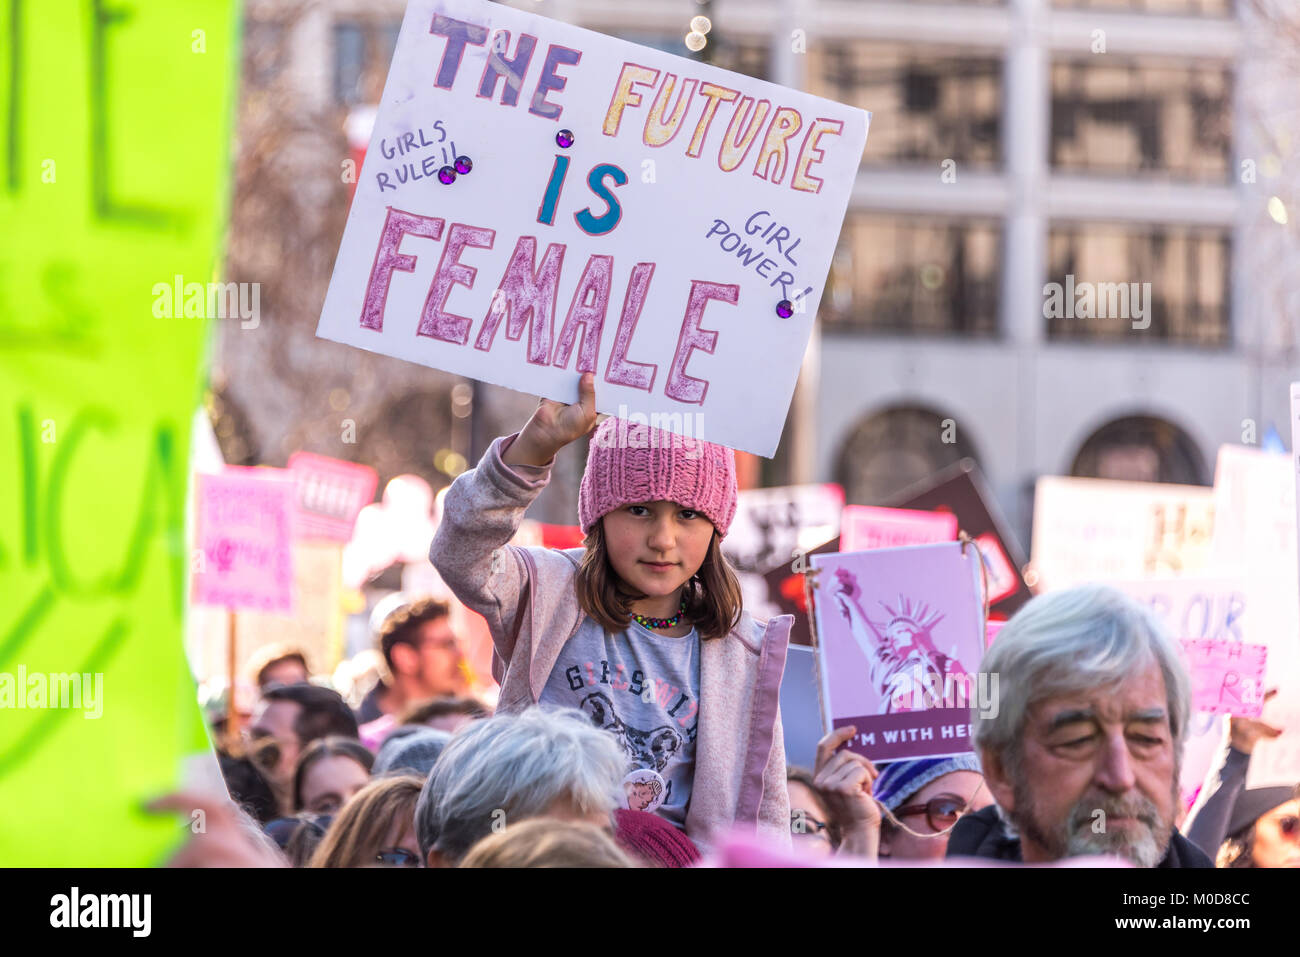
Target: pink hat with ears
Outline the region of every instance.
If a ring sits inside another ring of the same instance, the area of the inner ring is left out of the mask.
[[[662,500],[672,501],[703,514],[712,522],[721,538],[725,536],[737,509],[737,488],[733,450],[726,447],[654,428],[647,424],[609,417],[597,428],[590,441],[590,449],[579,492],[579,522],[584,534],[603,516],[623,505]]]

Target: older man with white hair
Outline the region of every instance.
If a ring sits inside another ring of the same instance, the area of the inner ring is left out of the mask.
[[[1179,773],[1190,708],[1189,680],[1176,646],[1147,609],[1113,588],[1091,585],[1038,596],[1025,605],[1000,632],[981,664],[981,672],[999,675],[1000,702],[991,718],[987,708],[973,712],[974,740],[994,805],[959,819],[950,836],[946,855],[1041,863],[1079,855],[1116,855],[1139,867],[1212,867],[1210,858],[1175,831]]]
[[[533,708],[511,715],[499,715],[470,724],[455,735],[432,768],[416,808],[416,836],[429,866],[455,866],[478,840],[509,825],[535,816],[594,823],[614,834],[613,813],[622,796],[626,760],[618,741],[577,710]]]

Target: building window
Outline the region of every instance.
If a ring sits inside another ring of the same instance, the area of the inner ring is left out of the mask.
[[[1049,338],[1061,340],[1123,340],[1132,343],[1149,340],[1213,347],[1229,345],[1230,239],[1226,229],[1205,227],[1152,226],[1093,223],[1052,226],[1048,246],[1048,275],[1044,293],[1044,314]]]
[[[1084,442],[1071,467],[1071,476],[1130,481],[1144,481],[1188,485],[1204,485],[1206,474],[1204,460],[1195,442],[1182,429],[1162,419],[1149,416],[1131,416],[1112,421],[1098,429]]]
[[[946,428],[954,419],[932,410],[913,406],[900,406],[885,409],[865,417],[853,430],[841,449],[836,466],[836,481],[844,487],[846,504],[881,505],[915,483],[965,458],[975,458],[975,451],[960,430]]]
[[[1177,180],[1228,182],[1232,171],[1232,73],[1222,65],[1161,64],[1157,61],[1113,58],[1110,54],[1101,63],[1097,58],[1056,61],[1052,66],[1051,165],[1057,171],[1123,175],[1160,174]]]
[[[890,333],[989,336],[997,333],[1002,229],[997,221],[880,214],[851,213],[846,218],[820,310],[828,329],[849,328]]]
[[[939,164],[948,158],[968,168],[996,168],[1001,162],[1000,124],[1003,66],[1000,56],[969,51],[957,53],[854,41],[818,43],[808,51],[809,92],[871,111],[873,115],[863,165]]]
[[[1061,8],[1085,9],[1091,11],[1107,11],[1175,15],[1196,15],[1218,17],[1231,17],[1233,13],[1233,0],[1054,0],[1054,6]]]
[[[334,64],[334,90],[336,102],[348,106],[379,103],[400,28],[400,20],[362,23],[339,23],[334,26],[335,57]]]

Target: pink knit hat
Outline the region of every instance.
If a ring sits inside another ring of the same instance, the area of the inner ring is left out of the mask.
[[[737,507],[737,487],[733,452],[729,448],[610,416],[594,432],[579,494],[579,522],[584,534],[603,516],[624,505],[665,499],[700,512],[712,522],[720,537],[725,537]]]
[[[622,848],[652,866],[665,868],[690,867],[701,859],[700,851],[693,841],[671,823],[652,812],[623,809],[616,809],[614,813],[616,830],[615,838]]]

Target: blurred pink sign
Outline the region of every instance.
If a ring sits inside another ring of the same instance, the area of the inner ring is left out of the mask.
[[[1224,639],[1183,639],[1182,643],[1191,680],[1193,693],[1192,708],[1196,710],[1254,718],[1258,718],[1262,712],[1267,649],[1264,645],[1243,643]]]
[[[244,469],[214,475],[196,474],[196,545],[199,555],[192,574],[191,601],[195,603],[286,614],[292,614],[293,567],[291,549],[291,525],[295,504],[295,482],[276,469],[271,475],[261,475],[262,470]]]
[[[357,517],[363,507],[373,502],[378,480],[378,473],[371,467],[311,453],[298,451],[289,457],[288,470],[297,480],[297,512],[295,520],[295,537],[349,542]]]
[[[852,552],[879,548],[929,544],[956,540],[959,522],[953,513],[908,509],[850,505],[844,507],[842,515],[841,552]]]

